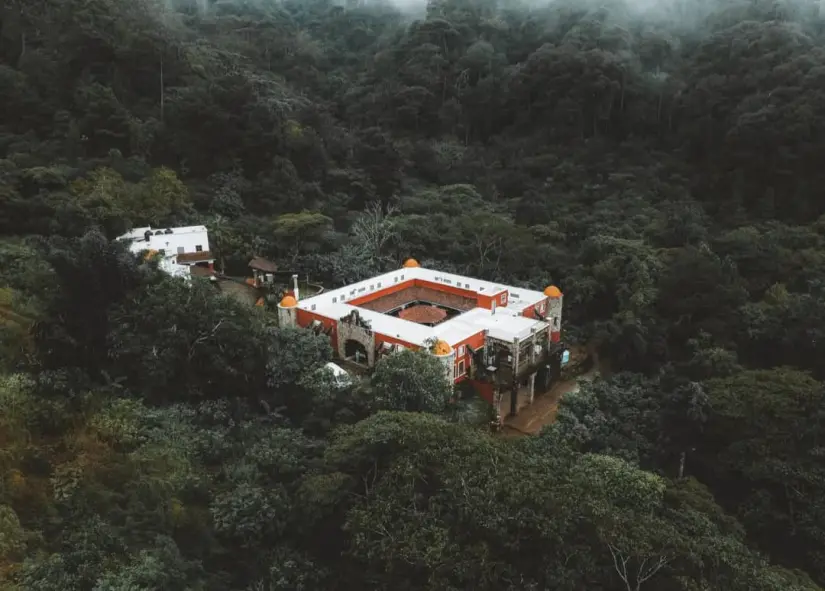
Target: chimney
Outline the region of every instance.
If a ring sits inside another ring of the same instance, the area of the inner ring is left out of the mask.
[[[298,302],[299,298],[298,275],[297,274],[293,274],[292,276],[294,288],[293,293],[296,300]]]

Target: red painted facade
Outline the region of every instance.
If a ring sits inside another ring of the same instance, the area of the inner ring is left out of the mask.
[[[495,387],[493,383],[476,380],[470,380],[471,384],[477,393],[484,399],[491,404],[495,403],[494,402],[494,389]]]
[[[472,362],[472,356],[469,351],[468,347],[477,350],[484,346],[484,332],[481,331],[460,342],[455,344],[454,348],[455,352],[455,366],[454,371],[458,370],[460,362],[464,361],[464,370],[463,374],[456,377],[456,383],[466,380],[469,373]],[[463,355],[460,355],[462,348],[464,348]]]
[[[509,303],[509,296],[506,289],[494,294],[479,294],[468,289],[417,279],[402,281],[376,290],[362,296],[358,296],[348,300],[347,303],[356,306],[360,306],[383,297],[417,286],[455,295],[470,299],[476,302],[476,306],[486,309],[492,309],[494,301],[497,307],[506,307]]]

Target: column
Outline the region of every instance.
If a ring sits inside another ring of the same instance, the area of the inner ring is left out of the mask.
[[[501,406],[502,398],[500,389],[498,385],[494,385],[493,400],[493,404],[495,412],[494,424],[493,426],[495,430],[499,430],[502,425]]]
[[[520,351],[520,346],[517,338],[513,340],[512,361],[511,395],[510,404],[510,416],[517,416],[518,406],[518,398],[519,382],[518,371],[520,363],[519,357]]]
[[[518,380],[513,380],[511,387],[510,410],[510,416],[516,416],[518,411],[518,398],[519,384]]]
[[[529,382],[529,404],[533,404],[535,393],[535,388],[536,372],[534,372],[530,375]]]

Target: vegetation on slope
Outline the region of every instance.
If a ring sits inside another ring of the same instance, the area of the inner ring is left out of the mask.
[[[328,1],[11,0],[0,8],[0,488],[0,587],[49,591],[334,589],[815,590],[825,585],[825,464],[824,458],[825,204],[823,199],[823,27],[812,5],[768,1],[672,3],[642,11],[631,4],[562,1],[543,6],[463,0],[432,1],[413,16],[383,4],[338,6]],[[319,369],[330,356],[329,342],[308,332],[279,329],[266,312],[222,298],[205,282],[186,288],[109,241],[130,226],[207,223],[221,267],[241,275],[251,255],[265,256],[331,286],[371,275],[413,255],[425,265],[541,288],[553,281],[565,291],[565,337],[595,343],[617,373],[564,398],[557,424],[535,438],[501,441],[466,424],[466,415],[425,379],[436,372],[426,355],[384,362],[373,382],[341,390]]]

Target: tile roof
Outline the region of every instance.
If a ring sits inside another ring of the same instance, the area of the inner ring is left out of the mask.
[[[278,271],[278,266],[273,262],[261,257],[253,257],[248,266],[253,269],[258,270],[265,272],[272,273]]]
[[[209,251],[204,251],[200,252],[191,252],[176,254],[178,263],[190,263],[205,262],[214,260],[213,254]]]
[[[444,320],[447,316],[447,311],[435,306],[419,304],[403,309],[398,315],[401,319],[422,324],[435,324]]]

